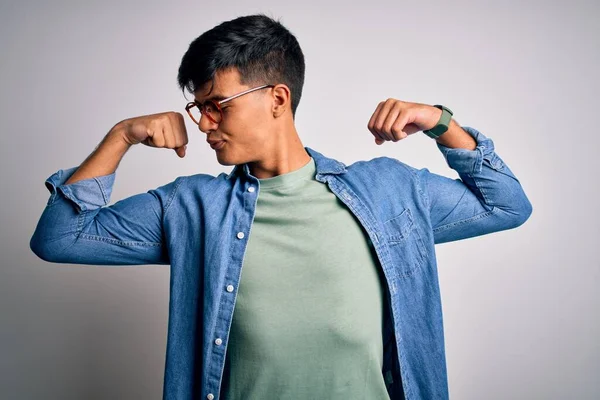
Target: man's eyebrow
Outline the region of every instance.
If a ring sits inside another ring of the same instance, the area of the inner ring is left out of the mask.
[[[223,100],[227,98],[226,96],[218,95],[213,95],[205,100],[205,101],[209,100],[218,101]],[[201,102],[194,98],[194,102],[197,104],[201,104]]]

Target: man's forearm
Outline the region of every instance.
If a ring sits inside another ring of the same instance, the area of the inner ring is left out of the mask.
[[[116,124],[96,148],[65,183],[68,184],[81,180],[111,174],[115,172],[121,160],[131,145],[126,142],[123,138],[123,128],[120,124]]]
[[[470,150],[474,150],[477,144],[474,138],[470,135],[463,129],[460,126],[454,119],[451,119],[448,130],[442,134],[442,135],[435,139],[438,143],[447,147],[452,148],[462,148]],[[440,112],[441,115],[441,109]]]

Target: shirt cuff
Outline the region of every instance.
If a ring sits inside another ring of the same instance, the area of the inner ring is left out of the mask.
[[[459,173],[472,174],[481,173],[483,161],[486,160],[490,166],[496,170],[501,170],[504,166],[502,160],[496,155],[493,141],[474,128],[466,126],[460,127],[474,138],[477,144],[475,149],[453,148],[448,147],[441,144],[436,141],[438,148],[444,156],[449,167],[455,170]]]
[[[70,184],[64,184],[79,167],[73,167],[59,170],[46,179],[45,184],[50,193],[50,196],[47,205],[51,205],[57,200],[57,196],[59,192],[66,198],[74,203],[79,212],[101,208],[109,203],[115,178],[116,172],[111,174],[97,177],[80,180]]]

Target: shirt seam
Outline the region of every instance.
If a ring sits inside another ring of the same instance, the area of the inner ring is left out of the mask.
[[[168,210],[169,210],[174,198],[176,193],[183,182],[184,177],[177,177],[175,181],[175,186],[172,191],[167,200],[167,202],[165,206],[164,205],[163,216],[163,221],[166,219]]]

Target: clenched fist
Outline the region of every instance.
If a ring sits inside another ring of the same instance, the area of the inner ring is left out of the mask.
[[[140,116],[124,120],[119,123],[123,129],[123,138],[128,144],[133,145],[140,143],[150,147],[174,149],[178,156],[183,158],[185,155],[188,137],[182,113],[172,111],[148,115]]]
[[[394,98],[389,98],[379,103],[369,121],[367,127],[374,137],[376,144],[380,145],[386,141],[391,141],[396,142],[405,138],[410,135],[420,131],[430,129],[436,125],[443,111],[430,105],[419,103],[402,101]]]

